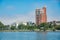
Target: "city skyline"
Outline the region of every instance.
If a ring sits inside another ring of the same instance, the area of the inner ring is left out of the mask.
[[[47,21],[53,21],[54,20],[59,21],[60,19],[60,0],[0,0],[0,21],[1,21],[5,24],[10,24],[14,22],[23,22],[30,21],[35,22],[35,12],[36,8],[40,8],[39,9],[43,7],[45,4],[47,9],[47,10],[46,14],[47,12]]]

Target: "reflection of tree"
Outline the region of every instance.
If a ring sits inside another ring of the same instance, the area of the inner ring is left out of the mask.
[[[41,40],[41,34],[42,33],[38,32],[36,34],[36,40]]]
[[[42,32],[42,40],[47,40],[47,38],[45,37],[47,37],[46,33],[47,34],[46,32]]]
[[[36,39],[37,40],[47,40],[46,37],[47,37],[46,32],[37,32]]]

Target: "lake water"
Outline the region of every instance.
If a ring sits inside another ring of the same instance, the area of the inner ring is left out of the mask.
[[[60,40],[60,32],[0,32],[0,40]]]

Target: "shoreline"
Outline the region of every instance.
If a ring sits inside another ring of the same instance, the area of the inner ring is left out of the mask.
[[[0,32],[60,32],[60,30],[54,30],[56,31],[50,30],[43,31],[43,30],[38,31],[26,30],[0,30]]]

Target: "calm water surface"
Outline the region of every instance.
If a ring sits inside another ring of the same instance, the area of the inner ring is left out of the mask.
[[[0,32],[0,40],[60,40],[60,32]]]

